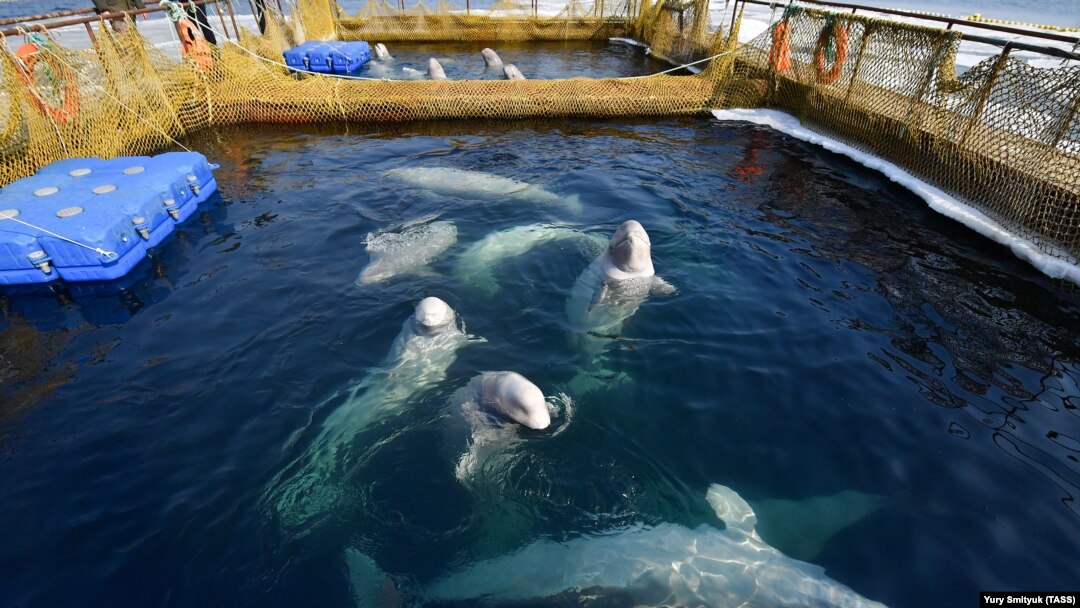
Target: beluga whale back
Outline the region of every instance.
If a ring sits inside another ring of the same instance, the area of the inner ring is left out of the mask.
[[[828,607],[843,608],[885,608],[883,604],[865,598],[848,587],[827,577],[822,567],[790,558],[760,539],[755,530],[756,517],[748,504],[731,489],[715,483],[709,490],[708,500],[727,527],[723,531],[705,523],[693,529],[667,522],[655,526],[633,525],[594,536],[582,536],[563,542],[541,539],[506,555],[477,562],[436,580],[424,590],[424,599],[428,605],[475,601],[485,604],[504,602],[528,602],[577,594],[593,598],[611,596],[623,599],[626,605],[645,607],[676,606],[692,607],[741,606],[760,608]]]
[[[369,263],[361,272],[356,282],[361,285],[382,282],[400,275],[422,273],[425,267],[457,242],[457,228],[453,223],[446,221],[434,221],[436,216],[425,216],[377,233],[370,233],[365,240],[366,250],[370,259]]]
[[[388,170],[382,174],[384,178],[439,194],[449,195],[472,199],[501,199],[536,204],[547,205],[562,204],[573,213],[579,213],[582,207],[578,196],[562,197],[536,185],[484,172],[442,167],[408,167]]]

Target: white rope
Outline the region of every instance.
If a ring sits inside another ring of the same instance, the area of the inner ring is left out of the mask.
[[[187,152],[191,152],[191,150],[171,136],[157,125],[151,121],[145,118],[138,112],[127,105],[121,100],[104,88],[99,89],[117,102],[120,106],[134,115],[141,120],[155,129],[172,142]],[[50,53],[71,70],[73,75],[78,73],[75,67],[64,60],[62,56],[48,47],[44,47],[46,51]]]
[[[114,252],[108,251],[101,248],[91,246],[61,235],[46,229],[18,219],[9,214],[0,213],[0,220],[10,220],[47,234],[54,237],[70,243],[90,250],[109,259],[115,259],[119,256]]]
[[[689,63],[680,65],[670,69],[653,74],[640,76],[633,76],[617,78],[619,80],[627,80],[634,79],[649,78],[685,69],[691,66],[710,61],[716,58],[734,53],[735,50],[720,53],[704,59]]]
[[[212,26],[208,24],[208,28],[221,38],[223,38],[229,43],[237,47],[244,52],[259,60],[276,66],[283,67],[291,71],[332,78],[351,80],[376,81],[388,81],[391,79],[329,74],[301,69],[279,62],[266,58],[248,49],[236,41],[231,40],[224,36]],[[324,41],[323,44],[328,44]]]

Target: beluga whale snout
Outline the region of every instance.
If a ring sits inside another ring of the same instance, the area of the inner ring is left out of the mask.
[[[428,75],[431,80],[446,80],[448,79],[442,66],[439,61],[434,58],[430,58],[428,62]]]
[[[436,297],[426,297],[416,305],[413,318],[419,329],[426,333],[436,333],[453,326],[455,319],[455,312],[446,302]]]
[[[493,50],[489,48],[484,48],[481,52],[487,67],[498,67],[504,65],[498,54]]]
[[[609,258],[612,266],[620,271],[637,276],[651,275],[655,273],[652,262],[651,253],[651,240],[643,227],[637,220],[628,220],[618,227],[608,246]]]
[[[383,60],[388,59],[390,55],[386,47],[383,43],[377,43],[374,48],[377,59]]]

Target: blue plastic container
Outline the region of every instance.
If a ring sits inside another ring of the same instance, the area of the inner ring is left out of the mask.
[[[286,65],[297,71],[306,71],[322,73],[347,74],[357,71],[370,59],[370,48],[368,42],[358,41],[310,41],[288,50],[283,53]]]
[[[124,157],[108,160],[89,158],[66,159],[43,168],[34,176],[20,180],[0,190],[0,284],[44,283],[59,278],[72,282],[111,280],[125,275],[146,256],[147,249],[156,246],[217,189],[211,166],[203,155],[191,152],[178,152],[149,157]]]

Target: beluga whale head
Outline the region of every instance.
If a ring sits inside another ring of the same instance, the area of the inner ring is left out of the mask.
[[[455,311],[444,301],[436,297],[426,297],[416,305],[413,319],[418,329],[424,333],[439,333],[449,327],[453,327],[456,316]]]
[[[606,253],[609,261],[608,276],[617,279],[652,276],[654,272],[651,256],[651,242],[647,233],[640,223],[635,220],[627,220],[617,229],[610,242]]]
[[[498,67],[504,65],[501,59],[495,51],[489,48],[484,48],[481,52],[487,67]]]
[[[545,429],[551,425],[550,413],[543,393],[535,384],[516,372],[505,371],[488,374],[484,379],[481,389],[481,403],[488,410],[508,417],[517,423],[532,429]]]

